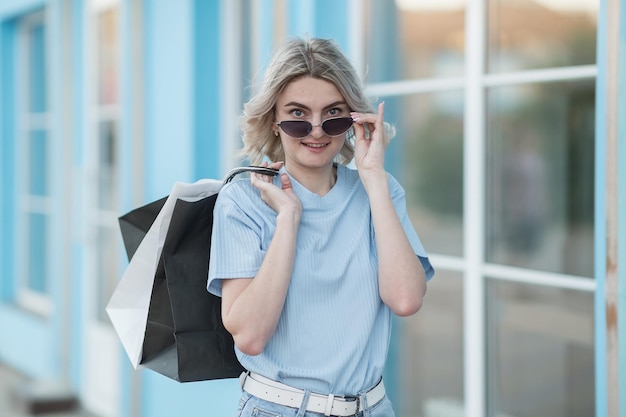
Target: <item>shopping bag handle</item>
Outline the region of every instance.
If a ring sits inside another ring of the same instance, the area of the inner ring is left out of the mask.
[[[263,175],[276,176],[279,172],[278,170],[266,167],[258,166],[249,166],[245,167],[240,167],[234,168],[227,172],[222,183],[226,184],[233,180],[237,175],[246,172],[252,172]]]

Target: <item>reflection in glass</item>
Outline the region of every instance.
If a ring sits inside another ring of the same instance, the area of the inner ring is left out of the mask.
[[[386,158],[388,169],[400,182],[406,191],[407,209],[414,225],[425,247],[428,252],[459,256],[463,254],[463,114],[463,96],[461,92],[438,93],[414,95],[397,98],[385,98],[385,118],[396,126],[397,135],[390,144]]]
[[[595,65],[596,47],[596,27],[598,0],[578,0],[574,1],[550,0],[488,0],[488,68],[490,72],[503,72],[564,66],[585,65]]]
[[[117,32],[118,28],[118,15],[117,8],[112,8],[98,15],[98,43],[97,47],[98,57],[98,103],[102,105],[110,105],[118,102],[118,67],[119,63],[118,56],[119,49]]]
[[[364,44],[366,48],[364,54],[367,64],[366,81],[370,83],[431,77],[454,76],[462,75],[464,68],[464,44],[465,40],[464,23],[465,15],[464,0],[444,2],[447,6],[442,7],[443,2],[425,2],[421,0],[399,0],[394,3],[383,1],[362,2],[365,9],[364,29],[365,37]]]
[[[102,209],[115,209],[117,206],[117,198],[118,184],[117,173],[119,169],[117,159],[117,124],[113,121],[100,122],[99,137],[99,188],[99,203],[98,207]]]
[[[436,278],[429,282],[428,292],[421,310],[416,315],[398,320],[394,325],[398,331],[396,352],[397,358],[391,357],[390,366],[394,367],[398,379],[391,382],[396,384],[398,398],[392,398],[398,416],[424,417],[450,415],[462,415],[463,402],[463,283],[461,274],[438,269]],[[450,413],[456,409],[458,413]]]
[[[488,284],[488,402],[489,416],[535,417],[539,416],[562,417],[586,417],[595,415],[594,395],[593,294],[563,289],[493,281]]]
[[[593,272],[594,256],[593,228],[594,172],[594,81],[584,81],[496,88],[490,91],[488,97],[487,181],[487,245],[486,252],[488,261],[533,269],[591,277]]]
[[[47,247],[48,237],[48,222],[46,214],[32,213],[28,215],[28,260],[26,263],[28,289],[43,294],[47,293],[48,289],[47,275],[48,253]]]

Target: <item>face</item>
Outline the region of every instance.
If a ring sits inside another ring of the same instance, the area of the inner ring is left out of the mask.
[[[336,136],[329,136],[319,125],[327,119],[342,117],[350,117],[348,106],[344,98],[333,83],[312,77],[303,77],[294,80],[287,85],[277,99],[275,111],[275,122],[273,128],[279,132],[280,138],[285,154],[285,165],[292,171],[296,169],[312,170],[332,168],[334,159],[342,148],[345,140],[346,132]],[[309,134],[300,138],[291,136],[276,124],[280,122],[294,120],[309,121],[314,126]],[[326,127],[327,130],[333,131],[330,127]]]

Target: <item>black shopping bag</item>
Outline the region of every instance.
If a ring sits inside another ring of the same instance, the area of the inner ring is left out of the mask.
[[[224,327],[221,318],[221,298],[215,296],[206,290],[211,234],[213,219],[212,214],[217,194],[194,202],[177,200],[155,277],[143,346],[141,365],[181,382],[236,377],[244,370],[235,356],[233,338]]]
[[[213,219],[213,210],[220,186],[228,182],[240,172],[253,171],[275,176],[278,171],[260,167],[243,167],[231,171],[222,182],[202,184],[177,185],[169,196],[134,210],[120,218],[120,227],[130,264],[107,308],[110,317],[134,366],[140,365],[181,382],[237,377],[243,370],[235,355],[233,338],[224,327],[221,318],[221,299],[206,291]]]

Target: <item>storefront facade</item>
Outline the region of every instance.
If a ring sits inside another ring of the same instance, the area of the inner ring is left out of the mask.
[[[235,380],[179,384],[149,371],[133,371],[103,309],[126,265],[116,217],[130,209],[166,195],[174,182],[219,177],[238,163],[238,116],[274,45],[289,36],[334,37],[363,75],[371,99],[386,101],[386,117],[399,131],[389,148],[386,165],[405,187],[409,212],[437,270],[422,311],[414,317],[396,320],[385,380],[399,416],[619,416],[626,367],[618,360],[623,348],[625,302],[620,284],[626,275],[626,184],[626,126],[619,116],[626,112],[626,9],[616,0],[561,1],[453,0],[441,1],[221,0],[3,0],[0,9],[0,361],[33,378],[69,382],[87,408],[100,416],[233,415],[240,392]]]

